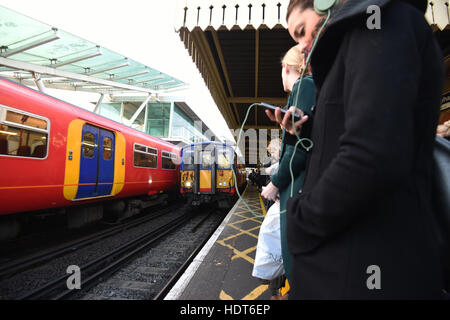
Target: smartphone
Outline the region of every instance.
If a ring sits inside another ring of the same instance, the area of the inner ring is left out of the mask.
[[[259,103],[265,108],[270,109],[274,111],[278,108],[278,107],[265,103]],[[297,120],[299,120],[303,117],[300,114],[296,113],[294,113],[294,118]],[[288,110],[281,108],[280,109],[283,115],[288,111]]]

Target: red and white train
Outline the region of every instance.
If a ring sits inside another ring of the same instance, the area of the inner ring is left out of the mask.
[[[52,212],[61,211],[68,215],[69,225],[77,226],[102,217],[104,212],[112,212],[121,217],[129,215],[160,194],[178,190],[179,186],[179,161],[180,149],[174,145],[67,103],[4,78],[0,78],[0,234],[17,233],[18,227],[17,219],[38,212]],[[62,210],[50,210],[55,208],[66,208]]]

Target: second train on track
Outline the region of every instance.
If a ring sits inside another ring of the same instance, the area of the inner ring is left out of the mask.
[[[237,190],[242,191],[246,183],[245,165],[238,163],[238,157],[231,146],[224,143],[216,142],[203,142],[186,145],[181,150],[180,179],[180,192],[190,205],[197,206],[206,203],[216,203],[219,208],[228,208],[232,206],[237,198]]]

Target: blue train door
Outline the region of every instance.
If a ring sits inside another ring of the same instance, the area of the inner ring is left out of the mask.
[[[78,199],[101,196],[110,194],[112,187],[114,176],[114,133],[98,128],[88,124],[83,125],[82,137],[79,186],[76,198]]]
[[[111,193],[114,179],[114,148],[115,142],[114,135],[112,132],[100,129],[99,160],[98,172],[97,189],[97,196],[108,195]]]

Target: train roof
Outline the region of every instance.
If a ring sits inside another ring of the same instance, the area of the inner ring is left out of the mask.
[[[144,138],[150,138],[154,140],[158,143],[162,145],[166,145],[167,147],[178,148],[178,146],[166,141],[130,127],[101,115],[82,108],[68,102],[55,97],[48,94],[29,87],[17,82],[10,79],[6,78],[0,76],[0,81],[4,81],[12,83],[18,85],[27,90],[33,91],[39,94],[58,101],[64,103],[66,107],[69,107],[79,109],[74,112],[82,111],[76,115],[81,119],[89,119],[93,122],[100,122],[100,120],[105,120],[112,123],[105,123],[105,125],[116,126],[122,130],[128,130],[132,131],[134,135],[143,137]],[[97,119],[90,118],[92,117],[99,118]],[[92,121],[93,120],[98,120],[96,121]]]

